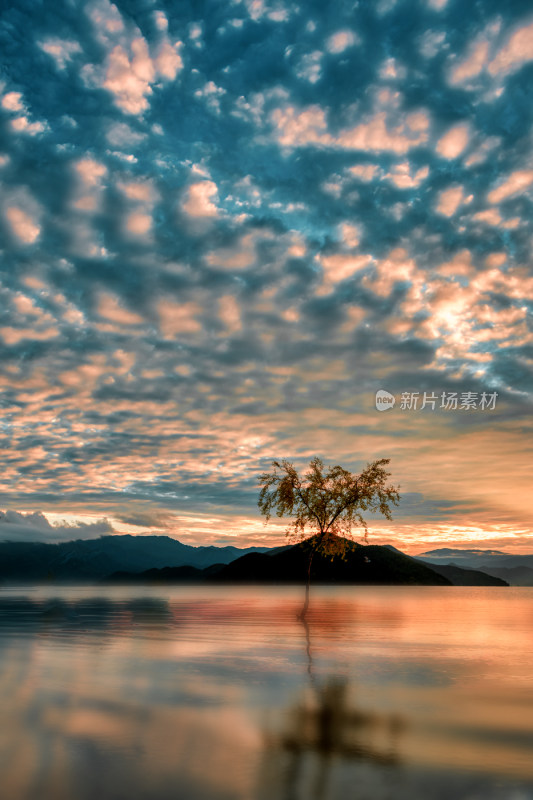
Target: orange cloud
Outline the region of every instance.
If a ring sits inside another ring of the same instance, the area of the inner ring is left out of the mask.
[[[499,203],[509,198],[517,195],[523,192],[533,184],[533,170],[518,170],[514,172],[497,187],[490,192],[487,197],[490,203],[494,204]]]
[[[444,158],[450,159],[454,159],[463,153],[469,141],[470,136],[468,123],[461,123],[450,128],[447,132],[438,142],[436,148],[437,153]]]
[[[313,145],[336,149],[350,149],[371,152],[391,152],[404,155],[408,150],[427,142],[430,122],[427,112],[420,110],[403,115],[397,112],[393,102],[389,110],[378,110],[365,121],[354,127],[343,129],[335,136],[329,132],[325,110],[318,105],[310,106],[301,110],[289,105],[275,110],[270,114],[278,141],[284,147],[297,147]],[[390,99],[388,94],[378,104],[386,104]]]
[[[218,190],[216,185],[213,181],[205,180],[190,185],[188,189],[183,203],[181,207],[184,212],[188,215],[195,218],[205,218],[214,217],[219,214],[219,210],[216,205],[212,202],[212,198],[216,197]]]
[[[5,212],[6,218],[14,234],[20,241],[26,244],[33,244],[39,237],[41,232],[41,228],[37,221],[28,212],[17,206],[8,206]]]
[[[157,305],[157,311],[160,322],[160,328],[162,333],[165,338],[173,338],[178,335],[183,334],[191,334],[201,331],[202,327],[197,318],[201,313],[201,306],[197,303],[192,301],[181,303],[168,300],[162,300]]]
[[[100,316],[108,320],[124,325],[136,325],[144,323],[145,319],[138,314],[127,309],[120,305],[118,298],[108,293],[101,293],[98,305],[98,312]]]

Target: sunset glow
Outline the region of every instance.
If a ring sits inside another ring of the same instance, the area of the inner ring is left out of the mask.
[[[286,458],[302,469],[314,455],[357,472],[373,459],[390,458],[391,479],[403,497],[390,522],[368,517],[370,543],[393,545],[411,554],[439,546],[497,548],[512,553],[533,553],[531,501],[533,349],[532,196],[533,18],[523,3],[463,5],[436,0],[360,3],[330,15],[325,3],[260,0],[208,1],[201,19],[192,4],[91,1],[80,4],[12,4],[0,19],[4,55],[0,84],[0,446],[0,539],[53,542],[112,534],[164,534],[189,544],[283,545],[284,520],[264,524],[257,508],[258,477],[276,459]],[[394,395],[394,407],[379,412],[374,398],[379,389]]]

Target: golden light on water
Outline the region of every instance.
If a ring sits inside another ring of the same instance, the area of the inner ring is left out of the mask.
[[[98,788],[105,799],[121,786],[135,797],[140,786],[154,798],[165,798],[168,787],[181,786],[185,797],[212,798],[231,796],[242,800],[284,797],[294,780],[298,798],[318,777],[324,782],[322,798],[341,798],[346,776],[369,788],[375,780],[394,786],[400,775],[412,798],[424,800],[423,781],[434,780],[462,792],[473,778],[488,792],[498,785],[512,790],[533,786],[533,698],[531,694],[533,597],[531,590],[441,588],[314,588],[307,627],[295,619],[302,600],[300,588],[231,589],[184,588],[135,590],[109,587],[96,598],[92,589],[55,589],[38,589],[26,597],[5,591],[0,601],[0,629],[3,653],[0,693],[5,723],[0,738],[0,755],[5,789],[13,800],[27,800],[35,785],[61,799]]]

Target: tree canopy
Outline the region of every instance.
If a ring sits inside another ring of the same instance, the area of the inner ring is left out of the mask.
[[[344,554],[354,526],[361,526],[364,530],[364,538],[367,542],[368,528],[362,512],[378,512],[391,520],[391,506],[399,503],[400,496],[397,488],[387,483],[390,475],[386,468],[391,459],[379,459],[369,463],[361,473],[355,474],[338,465],[326,468],[319,456],[310,460],[309,469],[301,476],[289,460],[272,461],[273,471],[261,474],[259,481],[261,488],[258,505],[267,522],[274,514],[278,517],[292,517],[285,532],[291,541],[296,542],[310,539],[313,551],[333,556]]]

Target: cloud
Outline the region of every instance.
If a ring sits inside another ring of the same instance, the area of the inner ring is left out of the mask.
[[[106,137],[110,145],[117,148],[136,148],[148,138],[146,133],[134,130],[131,126],[123,122],[113,122],[106,132]]]
[[[202,328],[201,324],[197,317],[201,315],[202,310],[199,304],[193,301],[183,303],[175,302],[171,300],[161,300],[156,307],[160,322],[160,329],[163,336],[168,339],[174,339],[183,335],[199,333]]]
[[[275,135],[281,146],[291,148],[312,146],[331,149],[352,150],[374,153],[390,152],[397,154],[403,154],[427,141],[430,122],[427,112],[420,110],[403,114],[397,110],[395,102],[388,107],[389,96],[385,94],[380,104],[386,107],[367,116],[365,121],[352,127],[343,128],[337,135],[330,132],[326,109],[316,105],[301,109],[290,105],[278,108],[271,112],[270,118],[274,128]]]
[[[228,333],[236,333],[242,329],[242,324],[240,308],[236,298],[231,295],[225,295],[219,299],[219,314],[222,322],[223,322]]]
[[[263,0],[244,0],[244,3],[252,20],[257,21],[262,19],[263,17],[274,22],[286,22],[290,16],[290,11],[280,3],[275,3],[271,4]]]
[[[392,171],[383,176],[383,180],[388,180],[399,189],[410,189],[417,188],[429,177],[429,168],[427,165],[415,170],[407,160],[394,165]]]
[[[468,144],[470,137],[469,126],[464,122],[454,126],[447,131],[437,143],[436,152],[442,157],[448,159],[455,159],[463,153]]]
[[[404,115],[390,116],[384,111],[380,111],[364,123],[342,133],[338,138],[338,144],[343,148],[361,150],[369,152],[391,152],[399,154],[403,154],[427,141],[430,121],[426,111],[415,111]]]
[[[145,321],[140,315],[121,306],[118,299],[109,293],[102,293],[99,299],[98,308],[98,314],[103,318],[112,322],[115,322],[121,325],[136,325],[141,324]]]
[[[446,47],[446,31],[439,31],[428,29],[430,30],[425,31],[420,40],[420,51],[424,58],[429,59],[434,58],[440,51]]]
[[[359,180],[366,182],[371,182],[379,171],[379,167],[374,164],[367,164],[365,163],[349,167],[349,172],[355,177]]]
[[[392,58],[388,58],[383,63],[380,69],[379,74],[381,80],[386,81],[395,80],[393,81],[404,79],[406,75],[405,67],[399,64],[397,60]]]
[[[356,35],[351,30],[341,30],[332,35],[327,39],[326,46],[328,52],[335,54],[339,54],[341,53],[358,42]]]
[[[5,111],[12,114],[19,114],[19,116],[15,116],[10,119],[10,127],[13,132],[34,136],[49,130],[49,126],[47,122],[43,121],[31,121],[31,115],[21,92],[13,91],[8,91],[2,97],[0,103]],[[0,90],[2,85],[0,83]]]
[[[522,193],[530,187],[533,183],[533,170],[525,170],[521,169],[514,172],[510,175],[487,195],[488,201],[492,204],[496,204]]]
[[[301,79],[313,84],[320,80],[322,73],[322,64],[323,54],[321,50],[317,50],[304,55],[300,60],[296,69],[296,75]]]
[[[33,244],[40,235],[41,229],[34,219],[25,211],[19,207],[15,206],[8,206],[5,212],[7,220],[13,232],[22,243],[29,244]]]
[[[153,181],[149,180],[141,181],[119,181],[115,187],[121,192],[125,200],[126,207],[123,222],[123,231],[126,236],[132,236],[138,241],[142,239],[149,240],[153,224],[154,207],[160,196],[154,187]]]
[[[483,40],[471,44],[466,56],[463,60],[453,66],[450,71],[450,83],[453,85],[460,85],[479,75],[486,66],[488,62],[489,46],[489,41]]]
[[[495,209],[488,209],[478,212],[472,216],[472,221],[479,222],[497,227],[500,226],[503,220],[499,212]]]
[[[147,45],[143,38],[139,37],[132,40],[129,53],[119,45],[113,48],[108,57],[102,86],[114,95],[115,101],[119,108],[129,114],[137,115],[145,111],[148,107],[147,95],[151,93],[151,84],[155,78],[155,70],[149,54]]]
[[[20,512],[8,510],[0,511],[0,541],[23,542],[33,542],[52,543],[77,539],[93,539],[108,534],[115,533],[111,525],[106,519],[91,523],[84,523],[80,522],[57,524],[51,525],[44,514],[40,511],[30,512]]]
[[[5,193],[3,204],[5,218],[12,234],[20,245],[31,245],[37,242],[41,234],[41,219],[43,210],[40,204],[26,187],[18,187]]]
[[[474,197],[471,195],[467,197],[462,186],[453,186],[440,192],[436,209],[437,213],[447,217],[453,216],[457,211],[461,205],[471,202]]]
[[[92,158],[83,158],[73,163],[74,170],[84,190],[88,192],[101,189],[103,182],[103,178],[107,175],[108,171],[106,165]]]
[[[64,70],[76,55],[83,51],[79,42],[74,40],[64,40],[55,37],[51,37],[39,43],[39,45],[43,51],[52,57],[57,67],[60,71]]]
[[[302,110],[289,106],[283,109],[279,108],[272,112],[271,119],[275,129],[277,137],[281,145],[287,147],[304,146],[313,144],[333,146],[334,140],[328,132],[328,127],[325,110],[316,105]]]
[[[138,28],[131,23],[126,23],[117,8],[107,0],[100,0],[88,7],[88,13],[99,39],[107,51],[103,63],[99,64],[89,63],[82,68],[82,75],[87,85],[102,88],[111,94],[117,107],[126,114],[138,116],[146,112],[149,106],[149,98],[153,92],[153,86],[157,80],[174,81],[184,64],[180,55],[181,41],[171,43],[163,26],[157,26],[160,32],[158,42],[151,47]]]
[[[216,185],[213,181],[205,180],[191,184],[188,188],[184,199],[181,205],[182,211],[189,216],[195,218],[204,218],[215,217],[219,214],[219,210],[212,200],[219,193]]]
[[[327,283],[333,284],[346,279],[357,273],[366,267],[372,262],[372,258],[368,254],[354,255],[335,254],[328,256],[322,256],[321,263]]]
[[[27,134],[33,136],[45,132],[48,128],[47,124],[39,121],[31,122],[27,116],[23,115],[12,120],[11,121],[11,127],[15,132]]]
[[[486,26],[485,30],[471,42],[464,57],[458,61],[454,60],[449,72],[450,84],[473,89],[473,80],[486,76],[493,79],[504,78],[520,69],[533,59],[533,53],[531,47],[531,42],[533,35],[533,22],[517,26],[512,32],[508,32],[503,44],[499,47],[501,24],[501,19],[497,18]]]
[[[25,107],[22,98],[22,93],[12,91],[7,93],[2,97],[1,104],[4,109],[15,112],[19,111],[23,111]]]
[[[28,343],[35,342],[45,341],[56,338],[59,334],[57,327],[50,327],[46,329],[41,329],[37,330],[33,327],[27,328],[16,328],[7,326],[0,328],[0,334],[5,344],[9,346],[16,345],[24,341]]]
[[[168,19],[163,11],[157,10],[153,12],[153,14],[155,23],[158,30],[165,32],[168,30]]]
[[[195,91],[195,97],[204,99],[207,106],[217,114],[221,114],[221,105],[220,98],[227,93],[225,89],[217,85],[212,81],[208,81],[202,88]]]
[[[359,245],[361,236],[361,229],[360,227],[349,222],[342,222],[339,227],[340,234],[343,242],[348,248],[353,249]]]
[[[181,47],[181,42],[177,42],[172,44],[168,41],[163,41],[160,46],[155,59],[155,63],[159,74],[168,81],[174,81],[177,75],[181,70],[183,66],[183,62],[179,51]]]
[[[533,22],[517,29],[510,35],[505,43],[498,51],[495,56],[488,65],[488,72],[492,75],[508,74],[519,69],[525,64],[533,59],[533,51],[531,45],[533,37]]]
[[[201,14],[188,5],[88,0],[77,17],[68,2],[8,12],[0,21],[4,66],[0,103],[3,131],[0,154],[0,395],[2,403],[0,501],[4,506],[58,513],[67,509],[114,518],[140,511],[149,529],[160,530],[159,512],[179,521],[179,534],[200,543],[222,537],[279,537],[278,528],[266,533],[257,517],[257,476],[276,457],[287,456],[303,466],[315,453],[355,469],[363,459],[390,455],[406,494],[420,493],[432,502],[406,505],[405,542],[429,531],[440,513],[491,534],[493,523],[524,528],[530,450],[524,433],[531,415],[531,214],[531,86],[523,34],[532,24],[519,3],[489,11],[477,4],[443,6],[388,2],[341,6],[303,2],[291,8],[275,0],[249,0],[226,7],[208,0]],[[374,397],[380,386],[393,391],[499,391],[497,409],[485,414],[414,414],[396,407],[389,415],[376,415]],[[476,477],[497,461],[499,498],[491,491],[495,476]],[[478,473],[465,484],[457,475],[466,466]]]

